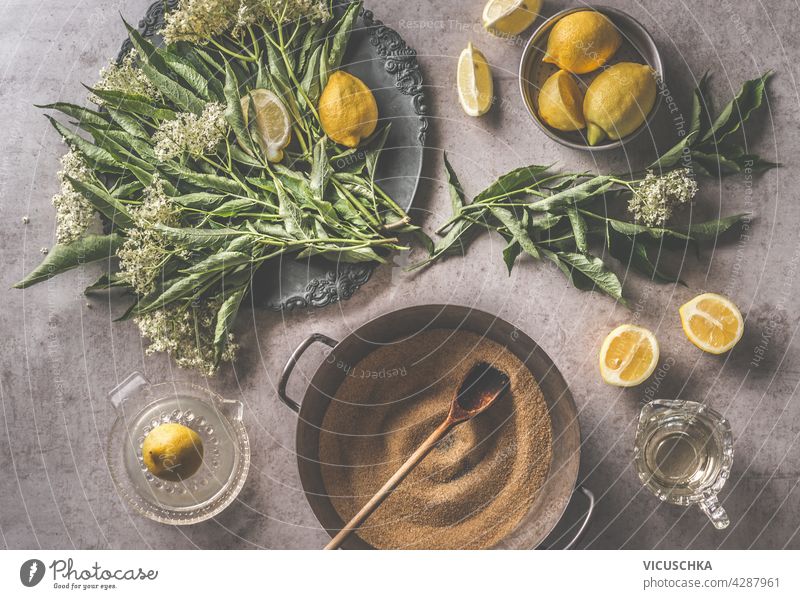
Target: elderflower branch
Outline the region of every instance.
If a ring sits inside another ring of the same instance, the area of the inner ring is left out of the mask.
[[[100,79],[92,88],[102,91],[112,91],[143,96],[153,100],[159,100],[161,96],[158,90],[144,73],[136,64],[138,60],[138,53],[134,49],[124,57],[121,62],[112,64],[102,69],[100,73]],[[105,102],[94,94],[89,94],[89,101],[99,106],[103,106]]]
[[[228,131],[228,126],[224,116],[225,106],[217,102],[207,103],[201,116],[191,113],[180,113],[175,119],[164,121],[160,124],[153,136],[155,156],[161,161],[165,161],[187,154],[191,156],[198,157],[214,151],[227,135]]]
[[[692,201],[698,190],[698,186],[689,169],[680,168],[663,175],[655,175],[652,171],[648,171],[644,179],[628,186],[632,190],[632,195],[628,203],[628,209],[633,215],[636,221],[642,222],[648,226],[663,226],[671,217],[675,208]]]

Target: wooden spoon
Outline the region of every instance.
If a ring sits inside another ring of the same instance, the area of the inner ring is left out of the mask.
[[[469,420],[488,409],[503,393],[509,385],[509,378],[505,373],[484,362],[479,362],[466,375],[452,401],[447,417],[370,500],[338,533],[326,546],[325,549],[337,549],[379,506],[403,480],[451,429],[460,424]]]

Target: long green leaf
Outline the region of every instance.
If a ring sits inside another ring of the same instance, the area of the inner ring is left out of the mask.
[[[84,124],[92,125],[96,127],[103,127],[108,126],[109,122],[108,118],[104,115],[84,107],[78,106],[74,104],[63,102],[57,102],[52,104],[42,105],[36,105],[37,108],[57,110],[70,117],[77,120],[76,124],[82,128]]]
[[[327,58],[327,66],[328,72],[335,71],[340,67],[347,49],[348,44],[353,28],[361,7],[360,0],[350,4],[341,18],[336,24],[332,34],[330,47]]]
[[[575,287],[584,290],[591,290],[597,288],[618,301],[625,303],[622,294],[622,286],[616,274],[607,269],[602,260],[594,256],[563,251],[555,252],[543,250],[546,256],[552,260],[567,276]]]
[[[224,93],[226,101],[226,109],[224,115],[226,120],[231,127],[238,141],[252,156],[256,156],[254,144],[246,124],[242,108],[238,81],[235,74],[229,65],[226,65],[226,76],[224,88]],[[251,121],[256,122],[255,116],[253,113]]]
[[[573,231],[576,247],[580,253],[585,253],[588,251],[587,224],[584,218],[574,206],[565,209]]]
[[[98,185],[91,183],[82,181],[69,177],[68,179],[73,187],[85,197],[93,206],[96,210],[108,218],[115,226],[123,228],[128,228],[132,226],[133,222],[129,212],[123,203],[112,195],[108,190]]]
[[[112,258],[124,240],[120,235],[113,233],[108,235],[85,235],[68,244],[56,244],[37,267],[21,281],[15,284],[14,288],[22,289],[51,278],[66,271],[91,262]]]
[[[214,363],[218,366],[229,340],[229,334],[237,315],[242,301],[247,291],[247,286],[242,286],[226,297],[221,306],[217,314],[214,340]]]
[[[490,210],[493,216],[499,220],[517,242],[524,251],[535,258],[539,258],[540,254],[535,244],[529,235],[524,222],[520,221],[514,213],[509,209],[498,206],[492,206]]]
[[[110,153],[76,134],[70,131],[60,123],[48,115],[46,117],[70,147],[80,153],[86,161],[102,168],[106,172],[121,172],[122,169],[114,157]]]
[[[714,121],[708,131],[702,136],[701,143],[710,141],[718,145],[729,135],[737,131],[749,118],[753,112],[761,106],[765,93],[766,83],[774,72],[768,71],[758,78],[746,81],[733,99],[723,109]]]
[[[191,91],[174,80],[164,75],[149,64],[142,64],[140,68],[161,94],[183,111],[193,113],[198,115],[202,114],[205,107],[205,103]]]
[[[500,177],[493,183],[474,198],[473,203],[482,202],[489,199],[496,198],[501,198],[517,194],[522,192],[526,189],[537,185],[539,178],[551,167],[538,165],[532,165],[518,168]]]
[[[593,199],[604,194],[617,184],[611,176],[599,175],[582,183],[533,202],[526,207],[532,211],[543,212],[550,212],[565,208],[590,199]]]

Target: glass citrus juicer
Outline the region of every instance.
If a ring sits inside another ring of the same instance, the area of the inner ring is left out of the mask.
[[[634,449],[635,461],[640,481],[661,500],[672,504],[685,506],[696,505],[705,513],[717,529],[725,529],[730,523],[728,515],[721,506],[717,496],[730,476],[733,457],[733,442],[730,425],[722,415],[703,404],[691,401],[669,400],[655,400],[645,405],[641,410]]]
[[[246,431],[242,423],[243,406],[241,402],[224,399],[208,389],[185,382],[169,382],[153,384],[136,371],[130,375],[107,395],[119,413],[112,427],[107,447],[107,459],[112,479],[123,498],[141,515],[161,523],[179,525],[198,523],[217,515],[235,499],[244,484],[250,466],[250,447]],[[196,432],[202,441],[202,463],[191,476],[175,481],[155,477],[145,465],[142,448],[146,436],[157,427],[167,423],[181,424]]]

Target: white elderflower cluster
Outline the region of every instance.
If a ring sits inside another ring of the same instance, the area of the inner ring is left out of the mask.
[[[181,113],[174,119],[162,122],[153,136],[154,150],[157,158],[162,161],[187,154],[195,156],[213,152],[219,143],[223,141],[227,134],[228,128],[224,115],[225,107],[222,103],[213,102],[206,104],[201,116],[192,113]]]
[[[145,189],[142,204],[130,212],[135,225],[127,230],[127,239],[117,251],[117,255],[120,260],[120,269],[119,278],[128,284],[139,294],[145,295],[155,290],[155,284],[165,261],[169,256],[169,252],[164,246],[163,238],[152,226],[157,223],[173,226],[178,226],[178,213],[164,190],[163,182],[157,176],[151,185]]]
[[[142,335],[149,339],[150,343],[146,350],[148,354],[159,352],[167,352],[180,367],[198,369],[210,376],[215,373],[214,358],[214,341],[217,313],[221,305],[220,301],[212,300],[191,305],[187,308],[179,302],[134,318]],[[228,343],[221,359],[227,362],[233,362],[238,347],[234,342],[234,336],[229,334]]]
[[[285,22],[300,19],[306,19],[313,22],[327,21],[330,17],[326,2],[322,0],[182,0],[178,9],[165,15],[165,26],[161,33],[168,43],[183,41],[198,43],[204,43],[210,38],[231,30],[238,30],[261,21]]]
[[[160,97],[158,90],[136,64],[137,60],[137,54],[135,50],[128,53],[120,63],[113,63],[100,71],[100,80],[94,85],[95,89],[101,90],[116,91],[144,96],[151,99],[156,99]],[[90,94],[89,101],[101,107],[105,102],[94,94]]]
[[[58,243],[65,244],[72,242],[83,234],[92,222],[94,209],[90,202],[80,193],[75,190],[69,179],[70,178],[81,181],[90,180],[91,170],[79,154],[72,150],[61,158],[62,169],[57,173],[61,186],[60,192],[53,197],[52,202],[56,210],[56,233]]]
[[[635,190],[628,204],[628,208],[637,221],[641,222],[648,226],[664,226],[672,215],[675,207],[690,202],[697,193],[698,186],[689,169],[681,168],[670,172],[664,175],[657,176],[652,171],[648,171],[646,176]]]

